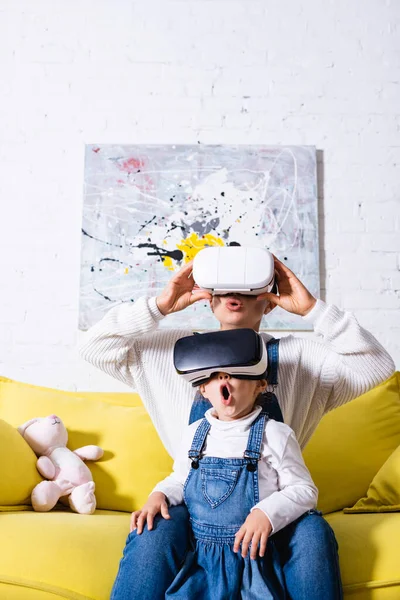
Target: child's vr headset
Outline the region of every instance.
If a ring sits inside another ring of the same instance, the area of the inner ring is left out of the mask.
[[[274,260],[272,254],[266,249],[254,247],[230,246],[228,247],[212,247],[203,249],[195,256],[193,264],[193,277],[198,286],[213,294],[219,295],[233,293],[239,293],[249,295],[257,295],[266,292],[274,292]]]
[[[225,372],[236,378],[257,380],[266,378],[268,361],[266,348],[261,336],[251,329],[239,329],[197,334],[179,339],[175,344],[173,360],[176,371],[195,387],[204,383],[216,372]]]

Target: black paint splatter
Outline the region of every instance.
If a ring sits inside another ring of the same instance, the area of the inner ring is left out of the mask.
[[[165,237],[172,231],[179,228],[181,229],[182,235],[185,235],[187,230],[186,226],[181,224],[182,225],[175,224],[177,223],[172,222],[170,227],[166,232]]]
[[[154,249],[154,252],[147,252],[147,256],[159,256],[163,261],[167,257],[180,262],[183,258],[183,251],[177,250],[169,251],[159,247],[155,244],[147,243],[142,243],[133,247],[142,248],[150,248]]]
[[[123,245],[117,244],[112,243],[104,240],[102,240],[96,237],[91,235],[86,231],[82,228],[82,233],[88,237],[95,240],[108,245],[113,246],[120,248],[123,248]]]
[[[138,231],[138,233],[141,231],[155,219],[158,217],[155,214],[151,219],[142,225],[141,227]]]
[[[99,264],[101,264],[104,262],[112,262],[117,263],[126,267],[133,268],[134,268],[133,266],[123,262],[123,261],[117,259],[106,257],[99,259]]]
[[[107,301],[112,301],[110,297],[107,296],[95,288],[93,288],[95,292],[101,296]]]

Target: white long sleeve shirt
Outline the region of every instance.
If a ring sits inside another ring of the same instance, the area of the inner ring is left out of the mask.
[[[316,507],[318,492],[304,463],[299,445],[291,428],[284,424],[269,419],[265,425],[261,448],[261,458],[258,464],[259,496],[260,500],[253,508],[261,509],[268,517],[272,525],[272,533],[275,533],[311,509]],[[233,421],[221,421],[213,415],[214,409],[207,410],[205,417],[211,426],[201,455],[223,458],[242,458],[247,445],[251,425],[261,411],[261,407],[256,407],[249,415]],[[200,419],[186,428],[173,465],[173,472],[152,490],[162,492],[167,496],[172,507],[183,502],[183,488],[191,467],[191,462],[188,457],[194,435],[201,421]]]
[[[285,422],[293,429],[301,447],[305,446],[321,418],[326,412],[355,398],[388,378],[394,372],[394,363],[389,355],[372,335],[360,326],[352,314],[318,300],[313,309],[303,318],[313,324],[318,341],[290,336],[281,337],[279,349],[278,387],[276,392]],[[134,303],[124,303],[113,308],[96,324],[85,333],[80,349],[82,357],[108,374],[120,380],[138,392],[166,449],[174,457],[188,420],[196,389],[176,373],[173,364],[173,348],[178,338],[193,334],[192,330],[158,329],[158,322],[164,317],[157,308],[156,299],[143,297]],[[271,337],[266,334],[262,334],[266,342]]]

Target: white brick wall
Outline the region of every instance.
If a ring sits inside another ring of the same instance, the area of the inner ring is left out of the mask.
[[[254,0],[87,0],[64,3],[51,0],[0,0],[0,260],[2,287],[0,298],[0,374],[36,383],[67,388],[124,389],[81,362],[76,354],[84,143],[119,142],[314,144],[320,151],[320,230],[322,297],[356,313],[359,319],[391,352],[400,368],[400,184],[400,3],[395,0],[336,1]]]

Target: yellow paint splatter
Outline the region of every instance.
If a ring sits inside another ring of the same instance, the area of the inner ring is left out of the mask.
[[[129,273],[129,269],[127,266],[124,270],[124,273],[125,275]]]
[[[193,233],[185,239],[183,239],[181,243],[177,244],[177,248],[183,252],[184,256],[184,262],[186,263],[193,259],[199,251],[207,247],[214,246],[224,246],[223,240],[211,234],[207,234],[203,236],[199,237],[197,233]]]
[[[174,265],[171,257],[165,257],[163,261],[163,266],[167,268],[168,270],[172,271],[176,270],[174,268]]]
[[[225,245],[222,239],[211,234],[206,234],[203,236],[199,237],[197,233],[193,233],[176,245],[177,249],[181,250],[183,254],[183,260],[185,264],[194,258],[199,251],[207,247],[216,246],[223,246]],[[173,262],[172,258],[167,256],[163,260],[163,266],[170,271],[178,270],[178,266]]]

